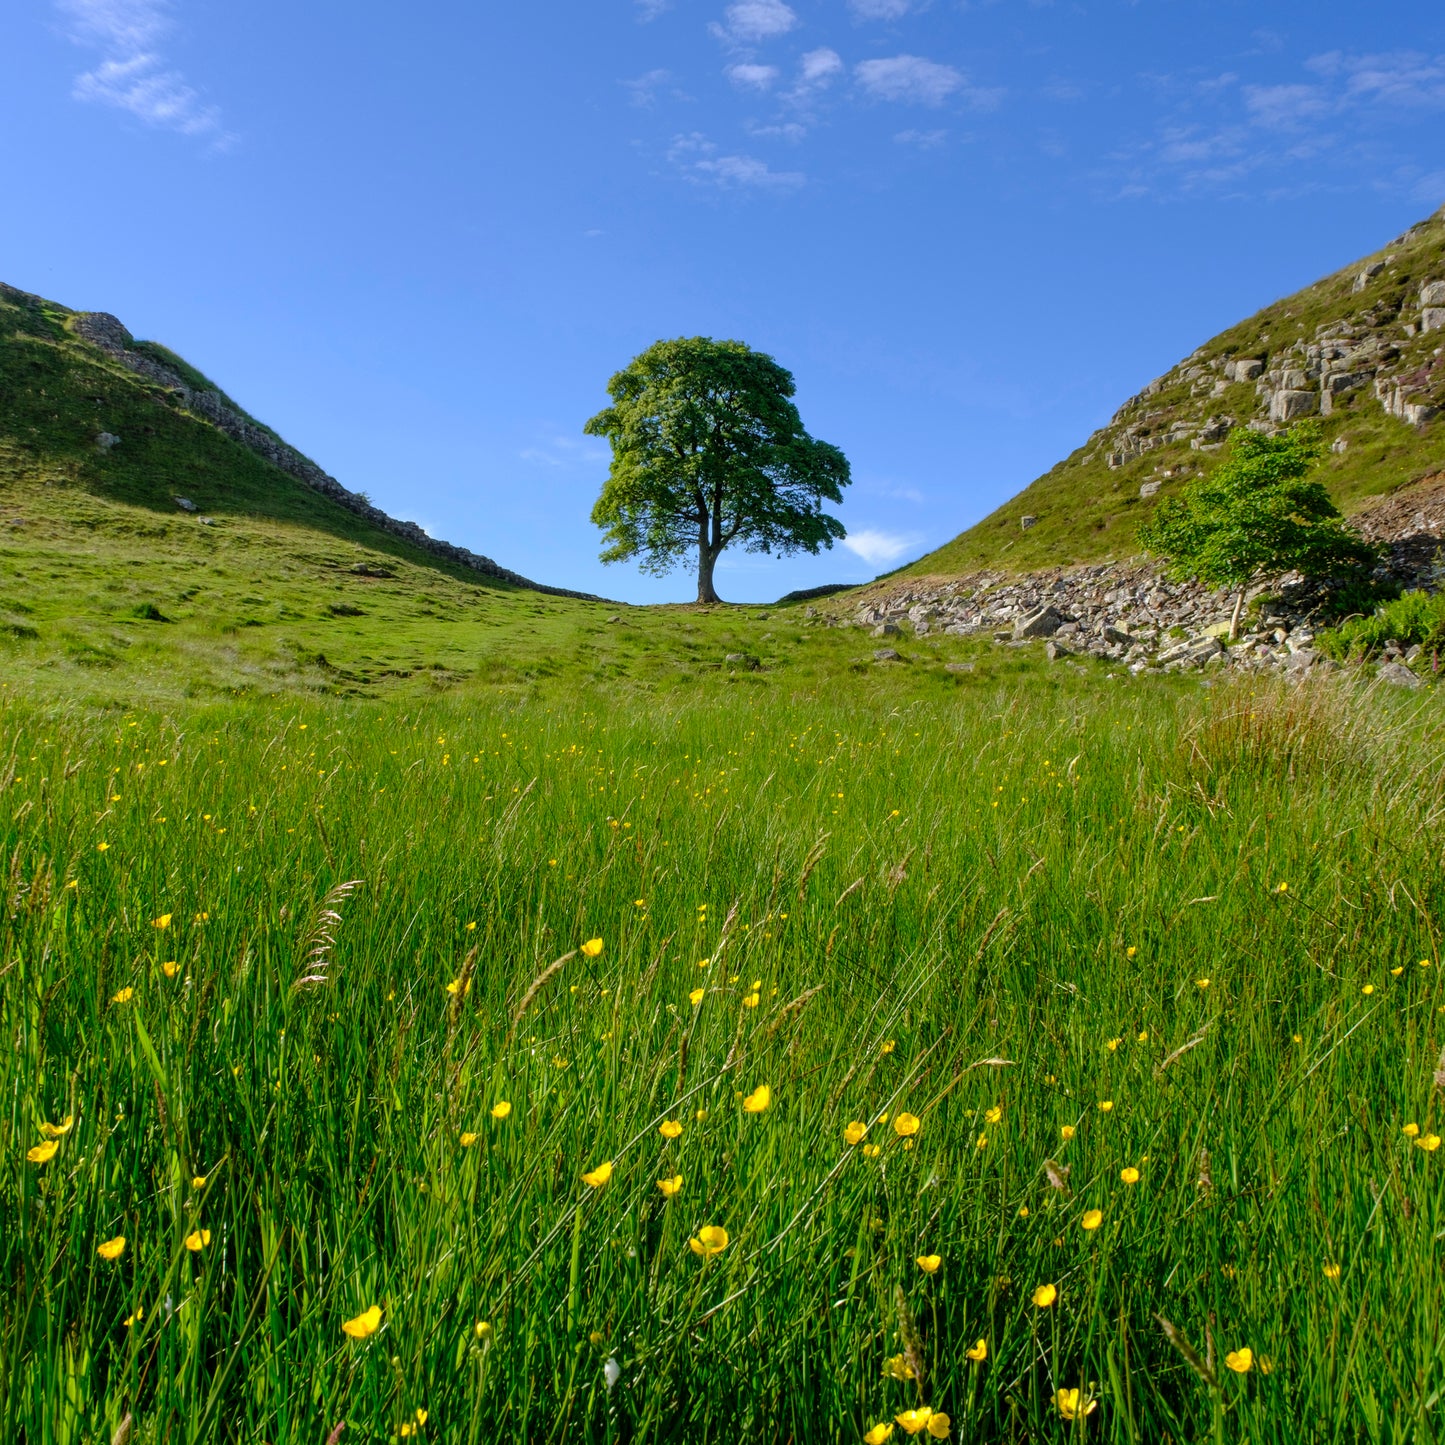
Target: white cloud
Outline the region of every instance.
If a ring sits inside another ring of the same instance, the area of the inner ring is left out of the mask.
[[[801,83],[810,86],[826,85],[843,70],[843,61],[836,51],[825,47],[805,53],[801,58],[800,71]]]
[[[941,129],[923,131],[908,129],[894,134],[893,138],[896,143],[915,146],[921,149],[932,149],[942,144],[948,135],[947,130]]]
[[[905,54],[893,58],[864,61],[855,68],[855,75],[868,93],[879,99],[935,106],[942,104],[950,95],[964,87],[965,80],[962,74],[952,66]]]
[[[671,0],[635,0],[639,13],[638,18],[640,23],[645,23],[655,19],[671,7]]]
[[[755,63],[738,63],[727,68],[728,78],[737,86],[761,90],[768,90],[778,78],[779,72],[775,66]]]
[[[772,170],[768,163],[758,158],[744,155],[717,155],[718,146],[700,132],[676,135],[668,151],[668,159],[688,181],[700,185],[709,185],[722,189],[750,188],[755,189],[788,190],[805,184],[807,178],[802,172]]]
[[[799,23],[796,14],[784,0],[736,0],[725,11],[726,27],[713,26],[714,32],[734,40],[753,41],[772,38],[790,32]]]
[[[1331,113],[1333,106],[1329,97],[1321,87],[1302,84],[1281,84],[1269,86],[1250,85],[1243,88],[1245,108],[1256,123],[1271,129],[1296,129],[1319,120]]]
[[[70,20],[70,38],[77,44],[98,49],[105,55],[100,64],[77,77],[71,94],[79,101],[108,105],[128,112],[148,124],[189,135],[213,137],[219,146],[233,139],[222,131],[219,109],[205,104],[196,89],[176,70],[169,68],[155,47],[173,26],[167,0],[57,0],[59,10]]]
[[[658,91],[672,82],[671,73],[665,69],[654,69],[637,78],[621,82],[631,92],[632,104],[642,108],[650,108],[655,104]],[[674,88],[673,94],[676,98],[680,94]]]
[[[910,535],[894,534],[873,528],[866,528],[851,532],[843,539],[843,545],[871,566],[885,565],[896,560],[918,544],[919,539]]]
[[[849,0],[850,8],[857,17],[864,20],[891,20],[901,18],[913,8],[912,0]]]

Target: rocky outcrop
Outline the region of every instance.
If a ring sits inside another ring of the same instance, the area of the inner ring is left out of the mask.
[[[1095,565],[1016,578],[989,572],[956,579],[925,581],[864,597],[852,615],[833,615],[834,625],[867,627],[876,637],[910,628],[918,638],[936,634],[989,637],[1000,646],[1026,646],[1043,639],[1048,658],[1091,657],[1120,664],[1134,673],[1223,667],[1301,675],[1313,668],[1334,666],[1312,646],[1326,598],[1322,591],[1294,574],[1269,580],[1249,589],[1247,600],[1266,599],[1234,646],[1226,646],[1234,595],[1188,582],[1170,582],[1158,568],[1137,561],[1118,565]],[[1445,584],[1445,472],[1357,514],[1353,520],[1363,535],[1385,547],[1378,575],[1402,586],[1436,590]],[[1403,656],[1387,651],[1384,663],[1395,662],[1411,678]]]
[[[80,339],[97,348],[120,365],[166,389],[177,404],[207,422],[282,471],[381,530],[425,552],[488,577],[542,593],[595,601],[592,595],[535,583],[468,549],[431,537],[416,523],[395,519],[340,483],[263,426],[230,405],[217,391],[194,386],[157,358],[135,348],[131,334],[117,318],[105,313],[79,313],[70,318],[70,329]]]

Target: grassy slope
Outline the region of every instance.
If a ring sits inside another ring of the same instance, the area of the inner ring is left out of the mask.
[[[1209,462],[1208,456],[1191,450],[1187,441],[1162,446],[1114,471],[1107,467],[1109,440],[1120,428],[1110,425],[970,530],[903,570],[902,575],[955,574],[995,566],[1020,571],[1126,558],[1136,551],[1136,529],[1158,503]],[[1419,319],[1415,303],[1422,281],[1445,278],[1445,217],[1436,216],[1419,236],[1395,248],[1391,268],[1358,297],[1350,290],[1365,261],[1358,262],[1269,307],[1210,340],[1190,362],[1202,363],[1216,357],[1274,357],[1297,340],[1313,341],[1317,327],[1356,316],[1369,308],[1382,315],[1405,307],[1401,321]],[[1335,415],[1320,420],[1327,441],[1345,435],[1349,450],[1326,460],[1323,478],[1344,511],[1445,466],[1445,418],[1418,430],[1386,414],[1367,385],[1337,401]],[[1169,384],[1146,404],[1160,432],[1178,418],[1198,422],[1213,414],[1229,414],[1242,421],[1262,414],[1253,383],[1235,384],[1220,398],[1194,396],[1176,368]],[[1440,346],[1443,332],[1406,341],[1398,325],[1386,328],[1400,342],[1404,356],[1423,362]],[[1139,499],[1140,483],[1160,479],[1165,469],[1175,470],[1153,499]],[[1023,533],[1019,520],[1029,514],[1041,520]]]

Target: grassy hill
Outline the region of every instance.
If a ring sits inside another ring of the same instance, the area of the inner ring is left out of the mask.
[[[1317,417],[1331,450],[1323,475],[1337,502],[1347,512],[1445,465],[1445,327],[1422,331],[1422,286],[1445,279],[1445,215],[1443,210],[1375,253],[1272,305],[1214,338],[1122,406],[1112,421],[1031,485],[957,538],[903,570],[905,575],[953,574],[1000,566],[1017,571],[1123,559],[1136,551],[1136,530],[1156,504],[1208,466],[1229,425],[1278,425],[1282,406]],[[1271,398],[1286,392],[1293,399],[1277,404],[1271,421]]]

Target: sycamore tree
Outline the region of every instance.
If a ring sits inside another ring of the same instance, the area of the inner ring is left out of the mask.
[[[638,558],[643,571],[665,576],[696,551],[698,603],[715,603],[714,568],[722,551],[733,543],[755,553],[817,552],[846,536],[841,522],[821,509],[824,502],[838,503],[851,475],[842,451],[807,434],[792,399],[796,388],[792,375],[772,358],[738,342],[696,337],[656,342],[608,382],[612,404],[586,423],[586,433],[607,438],[613,450],[609,476],[592,511],[592,521],[605,530],[605,564]]]
[[[1140,543],[1166,559],[1175,578],[1197,577],[1204,584],[1236,591],[1229,638],[1236,640],[1246,589],[1256,579],[1295,570],[1309,578],[1326,578],[1373,563],[1378,551],[1346,525],[1322,483],[1310,477],[1322,449],[1317,429],[1301,424],[1273,437],[1241,427],[1231,434],[1226,459],[1210,473],[1187,485],[1177,498],[1166,499],[1139,532]]]

